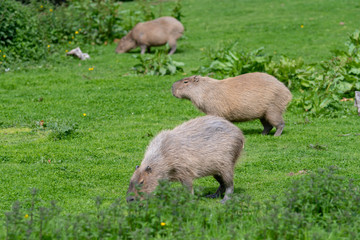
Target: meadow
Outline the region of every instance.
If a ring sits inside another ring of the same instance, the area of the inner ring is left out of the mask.
[[[238,1],[182,0],[182,21],[186,30],[172,59],[184,63],[184,71],[171,76],[150,76],[134,74],[132,67],[138,62],[134,55],[140,54],[139,48],[124,54],[115,55],[115,44],[79,46],[91,55],[91,60],[81,61],[62,55],[53,61],[41,61],[11,66],[9,71],[0,71],[0,220],[5,223],[5,213],[10,211],[15,201],[26,202],[25,207],[29,207],[28,200],[32,198],[31,189],[38,188],[37,197],[45,203],[55,200],[65,215],[97,212],[96,197],[101,196],[105,208],[117,200],[124,204],[129,181],[136,165],[140,164],[147,145],[161,130],[170,129],[186,121],[202,115],[189,101],[177,99],[171,95],[171,84],[186,76],[194,75],[193,71],[208,62],[203,52],[237,40],[237,48],[249,51],[262,47],[275,58],[284,55],[294,58],[301,57],[308,64],[329,60],[334,54],[330,50],[345,49],[344,43],[350,34],[359,28],[360,4],[357,0],[336,1],[332,0],[305,1],[299,0],[288,1],[244,0]],[[320,168],[337,167],[337,175],[345,177],[346,184],[351,178],[358,187],[360,183],[360,120],[352,101],[340,103],[350,111],[335,117],[326,116],[314,117],[307,114],[291,104],[285,115],[286,127],[281,137],[265,136],[261,135],[262,127],[259,121],[235,123],[243,132],[246,138],[245,149],[235,169],[235,196],[249,195],[253,201],[264,205],[273,196],[286,197],[285,190],[292,186],[293,182],[315,172]],[[211,177],[196,180],[194,187],[197,199],[190,208],[213,212],[215,216],[225,213],[218,199],[207,199],[203,196],[217,189],[218,183]],[[194,232],[206,239],[230,239],[232,235],[220,218],[203,229],[218,229],[201,232],[199,223],[203,219],[199,216],[184,221],[183,227],[187,229],[195,228]],[[160,1],[152,10],[157,14],[168,15],[167,8],[172,2]],[[236,228],[239,237],[244,238],[256,223],[252,222],[248,227]],[[163,228],[161,233],[152,233],[155,238],[173,238]],[[136,8],[135,2],[123,2],[121,8]],[[331,240],[331,229],[324,228],[324,236]],[[351,238],[346,231],[342,232],[340,228],[338,237]],[[0,228],[0,237],[6,236],[6,227]],[[257,235],[258,239],[282,237]],[[303,94],[295,90],[293,94],[295,98]],[[301,238],[307,239],[315,236],[303,234]],[[170,189],[180,189],[176,184]],[[246,201],[240,198],[236,204]],[[236,218],[227,220],[236,222]],[[102,238],[93,236],[89,239]]]

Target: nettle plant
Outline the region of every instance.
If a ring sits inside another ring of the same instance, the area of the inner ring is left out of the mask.
[[[183,72],[184,63],[175,61],[167,54],[167,49],[162,50],[156,50],[153,55],[133,55],[138,61],[139,59],[139,63],[132,67],[135,73],[135,74],[152,75],[157,75],[161,76],[168,75],[173,75],[179,72]]]

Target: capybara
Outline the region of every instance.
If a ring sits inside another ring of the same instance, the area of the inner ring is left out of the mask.
[[[267,135],[274,126],[276,129],[275,136],[280,136],[285,125],[282,115],[291,99],[292,95],[288,88],[274,77],[265,73],[255,72],[257,73],[249,73],[234,77],[221,80],[199,76],[193,76],[185,78],[176,82],[172,86],[172,94],[176,97],[191,100],[194,105],[206,114],[224,117],[229,121],[240,122],[259,119],[264,127],[262,134]]]
[[[176,50],[176,45],[177,39],[181,37],[184,31],[184,28],[181,22],[176,19],[172,17],[160,17],[160,18],[150,21],[139,23],[125,36],[120,40],[116,49],[116,53],[123,53],[140,46],[141,50],[141,54],[144,54],[146,50],[152,46],[158,46],[165,45],[167,42],[171,49],[170,48],[169,54],[173,54]]]
[[[237,160],[244,145],[244,137],[240,129],[228,121],[220,117],[214,116],[203,116],[186,122],[172,130],[167,130],[163,131],[154,138],[148,146],[143,160],[140,166],[137,166],[135,171],[131,179],[127,194],[127,201],[133,201],[138,194],[136,186],[140,186],[140,192],[146,193],[150,193],[155,190],[159,180],[178,181],[188,188],[193,195],[193,180],[199,178],[207,176],[213,176],[218,181],[220,185],[216,192],[207,196],[212,198],[219,197],[221,194],[226,193],[221,202],[225,202],[234,189],[233,182],[234,168]]]

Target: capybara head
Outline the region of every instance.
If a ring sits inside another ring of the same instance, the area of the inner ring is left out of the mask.
[[[132,49],[136,47],[136,43],[132,38],[129,32],[129,34],[125,36],[121,39],[120,40],[116,49],[116,53],[123,53],[127,52]]]
[[[172,95],[178,98],[190,99],[191,97],[196,96],[196,90],[201,83],[202,79],[201,80],[201,76],[195,75],[180,80],[175,82],[172,86]]]
[[[135,198],[139,196],[138,191],[144,193],[148,194],[155,190],[158,184],[158,181],[156,175],[153,170],[150,166],[136,166],[136,169],[130,181],[129,187],[127,192],[127,196],[126,198],[127,202],[130,202],[135,200]]]

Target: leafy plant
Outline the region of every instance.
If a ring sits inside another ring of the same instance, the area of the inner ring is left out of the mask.
[[[138,55],[134,56],[136,59],[140,61],[140,63],[136,64],[133,68],[136,74],[153,75],[158,75],[162,76],[167,75],[173,75],[177,73],[178,72],[182,72],[183,70],[184,63],[175,61],[168,55],[166,54],[165,50],[156,50],[154,55]]]

